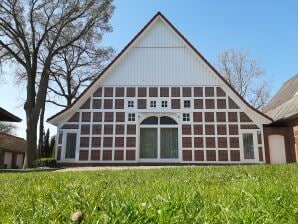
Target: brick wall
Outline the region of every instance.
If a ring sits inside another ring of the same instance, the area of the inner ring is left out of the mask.
[[[100,87],[94,93],[81,107],[62,127],[59,131],[58,140],[57,159],[61,160],[62,156],[63,136],[68,130],[78,130],[80,140],[79,149],[79,160],[96,162],[105,161],[134,161],[137,159],[138,141],[138,120],[139,112],[169,112],[179,114],[181,121],[181,132],[182,136],[179,136],[179,142],[181,142],[182,160],[190,162],[240,162],[240,129],[248,129],[261,132],[261,130],[252,120],[237,104],[233,99],[229,97],[221,87],[204,86],[196,87],[187,86],[183,87],[162,87],[152,86],[150,87]],[[262,161],[262,138],[258,139],[258,148],[255,152],[259,153],[260,161]],[[190,116],[190,121],[182,121],[183,113],[188,113]],[[128,121],[128,117],[131,113],[135,115],[135,121]],[[190,108],[185,108],[184,100],[190,100]],[[161,108],[161,102],[162,100],[168,103],[167,108]],[[128,106],[128,101],[132,101],[134,105],[130,109]],[[156,101],[156,107],[151,107],[151,101]]]

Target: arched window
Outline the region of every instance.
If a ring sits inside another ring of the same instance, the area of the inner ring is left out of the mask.
[[[165,116],[161,117],[160,118],[160,124],[176,125],[177,125],[177,122],[173,119],[169,117]]]
[[[144,121],[140,124],[143,125],[158,125],[156,124],[165,125],[177,125],[177,122],[173,119],[169,117],[165,116],[163,116],[159,118],[155,116],[150,116],[152,117],[149,117],[143,120]]]
[[[152,116],[150,117],[149,117],[143,120],[144,121],[140,124],[145,125],[151,125],[158,124],[158,117]]]

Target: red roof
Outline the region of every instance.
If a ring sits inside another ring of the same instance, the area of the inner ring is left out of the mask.
[[[118,59],[130,46],[143,32],[159,15],[177,34],[179,36],[188,44],[191,49],[193,49],[196,54],[211,68],[224,82],[245,104],[250,108],[267,119],[272,120],[270,117],[258,110],[253,107],[237,92],[217,70],[208,62],[206,58],[204,58],[192,44],[187,40],[161,12],[158,12],[137,34],[122,50],[113,60],[97,77],[80,95],[70,106],[62,110],[56,114],[51,117],[47,119],[47,121],[51,120],[56,117],[73,107],[73,106],[88,90],[91,86],[95,84],[98,79],[115,63]]]
[[[3,133],[0,133],[0,150],[2,150],[7,151],[5,150],[12,151],[21,152],[25,152],[26,146],[26,142],[24,139],[11,135]]]

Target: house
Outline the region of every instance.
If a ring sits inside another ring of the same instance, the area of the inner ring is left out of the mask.
[[[26,141],[24,139],[11,135],[3,133],[0,133],[0,168],[22,168],[25,154]],[[20,118],[12,114],[4,109],[0,107],[0,122],[20,122],[21,120]]]
[[[268,155],[266,159],[268,163],[269,162],[274,163],[297,162],[298,156],[298,74],[297,74],[282,85],[280,89],[271,100],[264,110],[266,114],[272,118],[273,122],[265,128],[265,146],[267,150],[266,154]]]
[[[26,142],[24,139],[11,135],[3,133],[0,133],[0,168],[22,168],[23,166],[24,158],[25,154]]]
[[[81,95],[68,107],[48,119],[49,123],[57,126],[57,141],[56,158],[59,163],[71,165],[142,164],[258,164],[265,163],[264,126],[272,123],[272,119],[267,115],[257,110],[248,104],[227,82],[214,68],[189,42],[161,13],[157,13]]]

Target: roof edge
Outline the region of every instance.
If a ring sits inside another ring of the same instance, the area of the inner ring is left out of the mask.
[[[22,119],[13,114],[1,107],[0,108],[0,112],[4,113],[4,114],[9,117],[14,121],[6,121],[9,122],[21,122],[22,120]],[[4,120],[3,122],[5,122]]]

